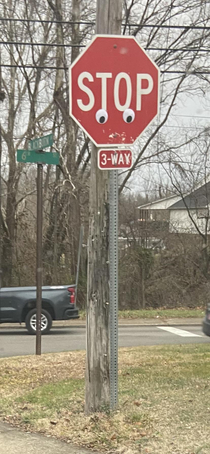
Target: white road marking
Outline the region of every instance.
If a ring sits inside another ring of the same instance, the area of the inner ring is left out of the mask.
[[[185,330],[179,329],[174,327],[170,327],[158,326],[158,328],[169,332],[173,334],[175,334],[182,337],[202,337],[202,335],[195,334]]]

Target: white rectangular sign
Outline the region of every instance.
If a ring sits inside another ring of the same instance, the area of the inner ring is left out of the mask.
[[[103,170],[122,169],[128,169],[132,167],[132,154],[131,150],[127,149],[128,150],[112,149],[100,149],[98,153],[98,167]]]

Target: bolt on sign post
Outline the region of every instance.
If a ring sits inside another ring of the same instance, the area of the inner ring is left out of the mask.
[[[41,324],[42,302],[42,236],[43,214],[43,209],[42,211],[43,203],[43,164],[59,165],[59,154],[56,152],[46,152],[39,148],[41,145],[44,149],[53,144],[53,136],[51,133],[50,135],[30,141],[28,145],[29,149],[27,150],[17,150],[17,161],[24,163],[37,163],[37,235],[36,258],[36,355],[41,355]]]

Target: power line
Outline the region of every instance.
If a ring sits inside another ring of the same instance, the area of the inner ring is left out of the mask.
[[[210,121],[210,115],[208,116],[198,115],[194,115],[178,114],[171,114],[172,117],[180,117],[189,118],[204,119],[209,119]]]
[[[34,69],[41,69],[60,70],[67,70],[68,68],[69,67],[61,66],[62,67],[52,66],[27,65],[17,64],[1,64],[1,67],[10,68],[15,68]],[[170,74],[190,75],[210,75],[210,71],[204,71],[206,70],[200,71],[194,70],[190,71],[168,70],[161,70],[161,73]]]
[[[210,71],[208,70],[199,71],[197,70],[187,71],[175,70],[177,71],[173,70],[165,70],[161,71],[161,73],[174,74],[180,74],[185,75],[183,74],[190,75],[209,75],[210,73]]]
[[[179,48],[169,48],[171,47],[166,48],[148,47],[147,46],[146,50],[158,51],[162,51],[167,52],[165,51],[176,52],[195,52],[209,52],[209,49],[201,48],[185,48],[187,47]]]
[[[35,46],[56,47],[82,48],[86,47],[86,45],[78,44],[66,44],[46,43],[34,43],[30,42],[10,41],[0,41],[0,44],[7,45],[14,45]],[[162,51],[167,52],[165,51],[176,52],[209,52],[209,49],[201,48],[185,48],[187,47],[179,48],[172,48],[152,47],[147,47],[146,50],[157,51]]]
[[[53,23],[57,24],[78,25],[88,25],[92,26],[95,25],[95,22],[87,21],[65,21],[51,20],[47,20],[29,19],[11,18],[5,18],[0,17],[0,21],[15,22],[38,23],[42,24],[46,23],[50,24]]]
[[[42,69],[59,70],[66,70],[69,68],[67,67],[61,66],[63,67],[49,66],[30,65],[14,64],[1,64],[1,67],[10,68],[16,68],[33,69]]]
[[[210,30],[210,26],[206,26],[186,25],[177,25],[155,24],[148,24],[128,23],[122,23],[122,27],[128,26],[127,27],[156,28],[161,29],[161,28],[170,29],[174,29],[195,30]],[[10,18],[0,17],[0,20],[5,21],[11,22],[42,23],[47,23],[51,24],[52,23],[59,24],[80,25],[78,24],[84,25],[88,25],[93,26],[95,25],[95,21],[82,21],[84,20],[76,21],[70,21],[72,20],[66,21],[62,20],[60,21],[52,19],[53,20],[46,20],[30,19]]]
[[[0,41],[0,44],[7,45],[15,45],[34,46],[38,46],[55,47],[75,47],[79,48],[82,47],[86,47],[86,45],[74,44],[65,44],[47,43],[35,43],[27,42],[9,41]]]
[[[131,24],[127,23],[129,24],[123,24],[126,25],[129,27],[153,28],[157,28],[159,29],[163,28],[168,29],[175,29],[192,30],[210,30],[210,26],[203,26],[185,25],[168,25],[160,24],[162,25],[154,24]]]

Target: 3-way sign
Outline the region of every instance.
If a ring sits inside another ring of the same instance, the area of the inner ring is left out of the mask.
[[[92,41],[73,63],[70,68],[70,114],[79,125],[97,146],[110,147],[128,146],[133,144],[158,113],[159,69],[141,47],[134,37],[106,35],[95,35]]]
[[[100,149],[98,153],[98,167],[103,170],[120,169],[127,169],[131,168],[132,164],[132,155],[131,150],[108,149],[107,149]]]

